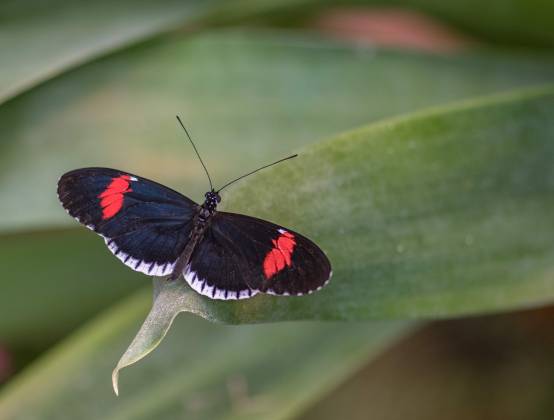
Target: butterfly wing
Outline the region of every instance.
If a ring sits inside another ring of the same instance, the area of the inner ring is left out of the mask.
[[[63,175],[58,183],[58,198],[67,212],[81,223],[102,236],[112,253],[133,270],[156,276],[163,276],[171,273],[177,260],[188,241],[197,204],[183,195],[160,184],[122,171],[105,168],[85,168],[72,171]]]
[[[199,293],[218,299],[237,299],[249,297],[259,292],[280,295],[303,295],[319,289],[325,285],[332,274],[330,262],[321,249],[307,238],[293,231],[260,219],[232,213],[219,212],[214,215],[211,225],[203,239],[196,248],[184,273],[186,281]]]
[[[250,298],[259,292],[251,288],[246,282],[246,278],[248,267],[241,255],[241,251],[226,238],[210,227],[206,232],[203,238],[194,250],[190,260],[183,273],[185,279],[194,290],[201,294],[214,299],[229,300]]]

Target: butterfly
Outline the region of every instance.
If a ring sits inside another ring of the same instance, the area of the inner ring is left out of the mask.
[[[200,205],[178,192],[158,183],[124,171],[106,168],[82,168],[65,173],[58,182],[58,197],[65,210],[78,221],[104,238],[109,250],[127,266],[136,271],[153,276],[167,276],[170,281],[175,281],[182,276],[195,291],[212,299],[229,300],[249,298],[259,293],[287,296],[308,294],[320,289],[328,282],[332,274],[330,261],[321,249],[309,239],[296,232],[262,219],[240,214],[216,211],[221,200],[220,191],[235,182],[262,169],[297,156],[293,155],[257,169],[226,184],[216,191],[213,187],[210,176],[188,132],[178,116],[177,117],[208,176],[210,191],[206,192],[204,202]]]

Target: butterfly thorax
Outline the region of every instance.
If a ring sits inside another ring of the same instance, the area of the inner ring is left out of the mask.
[[[179,277],[182,271],[189,262],[193,252],[196,246],[202,239],[211,222],[212,218],[216,212],[217,204],[222,200],[216,191],[210,191],[205,194],[205,200],[203,204],[197,208],[197,212],[193,218],[193,227],[190,233],[188,242],[184,250],[180,256],[170,277],[171,279],[175,279]]]
[[[210,191],[205,193],[205,200],[201,207],[207,210],[212,214],[215,212],[217,205],[221,200],[221,199],[220,195],[216,192],[214,191]]]
[[[197,207],[197,212],[193,218],[192,222],[193,226],[189,236],[187,244],[179,257],[169,278],[173,280],[177,279],[181,274],[183,270],[189,262],[193,252],[197,245],[202,239],[211,222],[212,217],[215,213],[215,208],[211,209],[211,210],[204,205]]]

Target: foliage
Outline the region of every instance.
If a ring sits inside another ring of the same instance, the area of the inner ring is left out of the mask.
[[[553,260],[554,152],[553,148],[554,60],[546,49],[539,53],[487,49],[444,56],[345,44],[297,31],[214,27],[298,19],[339,5],[402,5],[443,18],[476,39],[512,46],[552,47],[553,11],[538,1],[513,0],[476,6],[474,2],[392,1],[250,1],[220,2],[136,1],[87,3],[53,0],[46,2],[4,2],[0,7],[0,50],[4,58],[0,71],[0,119],[3,135],[0,180],[0,247],[4,274],[0,299],[0,339],[7,347],[39,358],[8,381],[0,394],[1,419],[54,418],[293,418],[314,416],[331,391],[368,364],[418,325],[416,320],[509,311],[551,303],[554,291]],[[81,166],[113,166],[164,182],[199,200],[206,187],[203,173],[173,120],[177,112],[185,118],[218,185],[246,168],[298,150],[301,158],[263,172],[233,187],[223,197],[225,209],[263,217],[305,233],[327,251],[334,266],[334,279],[322,292],[303,298],[260,296],[243,302],[217,302],[199,296],[183,284],[156,280],[152,311],[119,365],[125,366],[147,355],[167,334],[167,341],[144,362],[123,375],[119,400],[110,395],[109,372],[147,314],[151,287],[109,255],[97,237],[72,223],[55,199],[55,183],[61,172]],[[178,317],[174,330],[167,332],[178,312],[190,312],[221,323],[261,325],[217,326],[189,315]],[[520,418],[548,418],[554,411],[546,409]],[[73,330],[108,306],[101,315],[72,334]],[[348,383],[355,393],[367,385]]]

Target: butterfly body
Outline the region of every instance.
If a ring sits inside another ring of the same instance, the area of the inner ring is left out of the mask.
[[[206,200],[202,205],[197,207],[197,211],[193,218],[193,228],[190,234],[189,239],[182,254],[180,256],[170,276],[170,280],[175,280],[181,276],[182,272],[188,264],[196,246],[200,242],[209,226],[212,218],[216,212],[217,205],[221,200],[220,196],[215,192],[206,192]]]
[[[206,193],[204,202],[200,205],[181,194],[156,182],[123,171],[106,168],[83,168],[63,174],[58,184],[58,197],[69,214],[103,237],[111,252],[126,265],[136,271],[153,276],[167,276],[171,282],[182,276],[196,292],[214,299],[245,299],[260,293],[280,295],[300,295],[313,292],[324,286],[331,276],[331,266],[323,251],[307,238],[297,233],[267,221],[245,215],[216,211],[221,198],[215,190]]]

